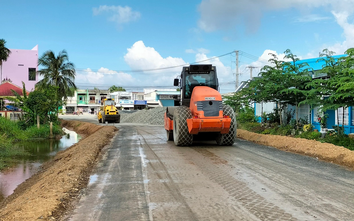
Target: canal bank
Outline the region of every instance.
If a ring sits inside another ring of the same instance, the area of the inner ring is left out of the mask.
[[[66,149],[76,143],[82,138],[74,131],[63,128],[65,135],[60,138],[62,139],[36,139],[19,142],[15,144],[17,148],[24,150],[28,155],[23,156],[19,156],[16,160],[17,163],[10,168],[0,171],[0,202],[5,198],[13,193],[16,187],[23,182],[39,171],[42,164],[53,158],[58,152]]]
[[[62,127],[65,127],[76,132],[84,137],[81,141],[73,145],[64,151],[59,152],[53,159],[43,164],[42,170],[21,184],[15,189],[14,193],[5,199],[0,205],[0,214],[1,220],[29,220],[57,218],[69,207],[71,207],[71,203],[80,193],[79,191],[82,187],[87,185],[90,173],[102,149],[109,144],[117,130],[115,126],[100,126],[82,122],[74,121],[68,121],[62,120]]]

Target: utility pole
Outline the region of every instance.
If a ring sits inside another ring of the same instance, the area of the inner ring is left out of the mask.
[[[236,53],[236,83],[235,88],[236,86],[235,90],[238,88],[239,84],[239,70],[238,72],[239,68],[239,51],[235,51]]]
[[[248,67],[250,70],[250,79],[251,81],[253,77],[252,76],[252,70],[257,67],[252,66],[248,66]]]

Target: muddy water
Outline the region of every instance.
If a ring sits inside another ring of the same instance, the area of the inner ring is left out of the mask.
[[[39,171],[40,167],[42,164],[55,156],[57,152],[64,150],[69,147],[78,142],[81,137],[73,131],[68,130],[64,128],[64,132],[68,133],[59,140],[39,140],[25,141],[27,142],[16,144],[18,145],[26,150],[30,155],[24,158],[14,167],[10,169],[0,172],[0,201],[12,194],[16,187],[34,174]]]

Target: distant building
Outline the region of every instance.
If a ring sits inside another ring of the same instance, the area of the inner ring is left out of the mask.
[[[75,93],[74,97],[69,97],[66,102],[66,105],[63,106],[63,111],[65,111],[65,113],[73,113],[78,111],[79,110],[83,112],[84,113],[89,113],[93,114],[98,112],[100,108],[102,100],[108,97],[109,96],[109,92],[108,90],[88,89],[79,89],[75,91]]]
[[[26,90],[30,91],[34,90],[35,85],[38,81],[37,66],[38,68],[38,45],[31,50],[14,49],[10,49],[11,53],[7,59],[7,61],[3,61],[2,68],[2,76],[0,76],[1,82],[5,81],[9,81],[16,85],[20,86],[22,89],[22,80],[25,84]]]
[[[132,92],[132,97],[134,101],[134,109],[138,110],[145,109],[147,106],[147,102],[144,98],[144,92]]]
[[[175,89],[157,89],[159,90],[153,89],[145,89],[144,92],[144,96],[147,103],[148,108],[160,107],[167,106],[177,106],[179,102],[180,98],[180,92]]]

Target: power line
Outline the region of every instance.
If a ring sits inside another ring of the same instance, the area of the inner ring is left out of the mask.
[[[240,50],[242,56],[243,56],[250,59],[251,59],[256,61],[260,58],[256,56],[248,53]]]
[[[159,71],[159,70],[174,69],[172,68],[182,67],[190,64],[194,64],[201,63],[203,62],[212,60],[218,58],[234,53],[234,51],[221,55],[217,56],[207,59],[194,62],[188,63],[183,64],[174,66],[158,68],[150,69],[132,70],[109,70],[111,71],[122,72],[126,73],[139,72]],[[88,71],[87,69],[79,68],[75,69],[81,71]],[[95,72],[99,72],[99,70],[96,71],[91,69],[90,70]]]

